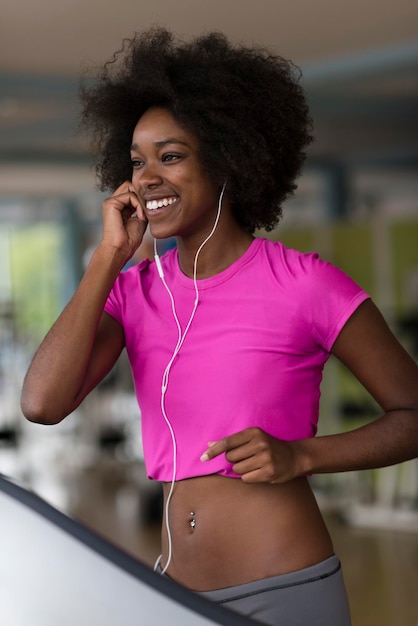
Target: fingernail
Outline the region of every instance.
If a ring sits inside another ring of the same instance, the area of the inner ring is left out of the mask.
[[[202,454],[200,458],[201,461],[204,462],[209,460],[209,457],[207,453],[206,452]]]

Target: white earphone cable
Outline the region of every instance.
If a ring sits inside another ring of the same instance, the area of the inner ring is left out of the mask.
[[[197,278],[197,266],[198,258],[202,249],[214,234],[220,218],[223,196],[225,191],[226,183],[224,183],[219,198],[217,212],[214,224],[209,234],[199,247],[195,254],[193,271],[193,280],[195,292],[195,296],[194,305],[189,319],[183,332],[176,312],[174,297],[166,282],[160,259],[157,252],[157,242],[154,238],[154,255],[159,275],[170,299],[173,316],[175,320],[178,332],[178,337],[176,346],[163,374],[161,390],[161,408],[162,414],[170,432],[173,448],[173,470],[171,483],[165,506],[165,525],[167,534],[168,548],[167,562],[161,572],[162,575],[166,572],[171,561],[172,555],[172,540],[169,519],[169,507],[173,493],[176,480],[177,468],[177,445],[174,431],[166,412],[165,403],[165,395],[168,387],[169,377],[172,365],[182,346],[195,315],[199,301],[199,294]],[[161,554],[154,565],[154,570],[156,570],[161,560]]]

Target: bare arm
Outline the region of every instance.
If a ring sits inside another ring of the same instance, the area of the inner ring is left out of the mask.
[[[356,311],[342,330],[333,347],[332,353],[347,366],[381,406],[384,413],[380,418],[365,426],[347,433],[288,442],[275,439],[258,428],[251,428],[231,435],[211,445],[201,457],[204,462],[224,452],[236,471],[247,482],[284,482],[299,476],[315,473],[337,472],[380,467],[398,463],[418,456],[418,366],[394,337],[376,306],[370,301],[365,301]]]
[[[146,227],[145,220],[130,217],[135,209],[141,219],[142,213],[138,200],[127,182],[122,185],[111,198],[103,203],[103,235],[101,243],[94,253],[78,289],[43,341],[33,359],[25,378],[22,391],[21,404],[24,415],[31,421],[49,424],[57,423],[76,408],[84,398],[110,370],[124,346],[124,334],[120,325],[102,310],[115,280],[121,269],[140,244]]]
[[[381,314],[371,301],[366,301],[353,315],[342,330],[333,347],[332,353],[346,365],[380,405],[384,413],[380,418],[358,429],[344,434],[317,438],[312,445],[304,441],[301,446],[305,462],[312,472],[340,471],[381,467],[404,461],[418,456],[418,366],[406,352],[391,332]]]

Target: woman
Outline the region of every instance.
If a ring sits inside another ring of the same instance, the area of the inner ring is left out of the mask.
[[[126,346],[141,412],[147,475],[163,483],[165,506],[158,571],[213,600],[266,624],[348,626],[350,619],[340,564],[308,483],[309,474],[380,467],[413,458],[418,453],[418,369],[393,336],[368,295],[347,276],[313,254],[303,254],[252,235],[257,228],[273,229],[281,216],[281,203],[293,192],[310,138],[310,122],[305,100],[291,64],[262,50],[230,46],[222,35],[213,34],[180,44],[163,28],[135,37],[104,69],[98,83],[83,91],[85,119],[93,126],[101,159],[99,171],[103,188],[117,189],[103,204],[103,234],[78,289],[36,353],[23,385],[22,408],[29,421],[54,424],[73,411],[110,370]],[[322,368],[331,352],[348,367],[382,407],[383,417],[351,433],[315,438]],[[155,240],[176,236],[178,249],[119,273],[138,248],[147,228]]]

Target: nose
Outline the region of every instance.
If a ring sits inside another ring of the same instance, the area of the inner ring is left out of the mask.
[[[160,174],[156,165],[148,163],[149,164],[144,164],[139,173],[138,180],[139,184],[142,189],[148,189],[153,188],[159,186],[162,182],[162,177]]]

